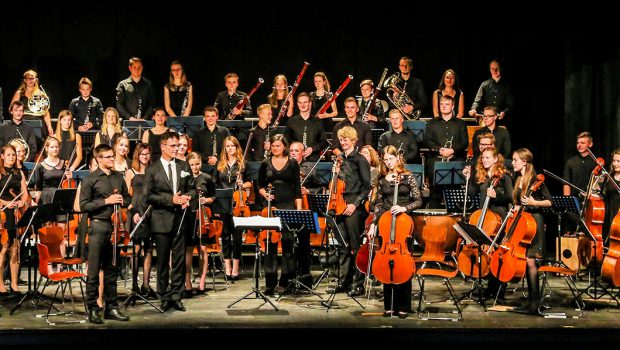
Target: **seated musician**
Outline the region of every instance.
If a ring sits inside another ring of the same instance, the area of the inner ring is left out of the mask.
[[[310,92],[309,97],[312,108],[311,111],[311,115],[315,116],[321,120],[324,130],[331,130],[334,124],[332,118],[338,116],[338,110],[335,100],[326,111],[318,116],[318,112],[327,101],[332,98],[333,94],[330,90],[330,84],[324,72],[316,72],[314,75],[314,81],[315,91]]]
[[[214,176],[215,172],[215,167],[218,160],[218,155],[222,152],[224,139],[230,135],[230,134],[227,128],[217,125],[218,115],[218,110],[212,106],[206,106],[203,112],[205,120],[206,126],[193,135],[193,151],[194,151],[201,155],[203,164],[202,171]]]
[[[457,75],[453,69],[447,69],[443,74],[437,90],[434,91],[432,98],[433,116],[436,117],[440,116],[440,98],[443,96],[451,96],[454,100],[454,105],[458,108],[455,112],[457,118],[463,118],[465,111],[463,93],[459,87]]]
[[[338,155],[343,152],[342,146],[339,140],[336,136],[340,130],[346,126],[352,127],[356,132],[356,143],[352,146],[354,150],[358,151],[363,146],[368,144],[372,146],[372,133],[369,125],[365,123],[358,117],[359,107],[354,97],[347,97],[344,102],[346,118],[342,121],[336,124],[332,132],[332,146],[333,154]]]
[[[289,92],[289,88],[288,84],[287,79],[284,75],[277,75],[274,79],[273,85],[273,89],[272,93],[267,96],[267,101],[270,105],[272,109],[272,114],[276,119],[280,111],[285,100],[289,98],[289,107],[286,112],[278,122],[282,126],[286,126],[289,118],[293,116],[293,96]]]
[[[249,131],[253,135],[251,141],[250,150],[248,154],[248,160],[255,161],[261,161],[268,156],[268,153],[270,149],[269,141],[270,133],[269,127],[272,121],[272,110],[270,104],[262,104],[257,108],[258,122],[256,126]]]
[[[605,204],[605,216],[603,228],[604,240],[605,242],[609,241],[607,236],[610,230],[611,224],[616,216],[618,215],[620,207],[620,193],[616,190],[616,186],[611,183],[609,178],[607,178],[603,187],[603,197]],[[612,160],[609,173],[616,185],[620,185],[620,148],[616,148],[612,154]]]
[[[99,129],[101,124],[104,110],[101,100],[91,95],[92,89],[92,81],[86,77],[80,78],[79,87],[80,95],[71,101],[68,108],[71,112],[74,118],[74,123],[78,126],[78,130],[82,132],[91,129]]]
[[[379,143],[379,150],[383,150],[386,146],[391,145],[401,151],[404,157],[404,162],[408,164],[414,163],[418,160],[419,150],[415,135],[413,131],[403,129],[403,114],[397,109],[392,109],[389,113],[389,120],[392,130],[386,131],[380,136]]]
[[[28,124],[23,122],[24,104],[19,101],[13,101],[9,107],[9,112],[12,116],[11,120],[4,124],[0,125],[0,145],[4,145],[15,139],[22,139],[28,146],[30,152],[27,161],[31,161],[33,160],[37,150],[37,143],[34,129]]]
[[[478,143],[478,136],[484,134],[492,134],[495,139],[495,147],[497,147],[504,158],[508,158],[511,153],[511,138],[507,129],[503,127],[499,127],[497,124],[497,108],[494,106],[488,106],[484,108],[483,115],[483,119],[484,127],[476,130],[472,138],[472,145],[474,156],[476,159],[480,153],[480,149]]]
[[[454,102],[451,96],[443,96],[440,100],[441,117],[433,119],[427,123],[424,138],[424,142],[434,156],[428,158],[426,170],[431,188],[429,203],[429,208],[442,208],[443,192],[441,188],[433,184],[434,180],[434,164],[439,161],[450,161],[465,160],[467,149],[469,143],[468,138],[467,127],[464,121],[455,117],[453,113]]]
[[[188,81],[183,67],[179,61],[174,61],[171,63],[170,70],[169,80],[164,87],[164,104],[166,113],[171,117],[182,116],[187,116],[191,115],[193,104],[193,85]]]
[[[55,136],[60,142],[60,149],[59,156],[66,164],[66,170],[71,172],[78,168],[82,160],[82,140],[81,135],[75,132],[73,114],[68,110],[64,110],[59,113],[57,127],[56,126]]]
[[[390,211],[393,216],[402,213],[410,214],[416,209],[422,206],[422,202],[421,195],[413,174],[406,170],[396,147],[392,146],[386,146],[383,150],[383,162],[381,166],[381,174],[378,181],[377,197],[375,205],[373,222],[368,230],[367,237],[371,241],[376,234],[377,226],[380,218],[385,212]],[[395,314],[402,318],[406,318],[411,309],[411,289],[412,291],[411,278],[407,282],[398,285],[394,284],[384,284],[384,316],[391,316]],[[395,176],[400,176],[398,191],[398,202],[393,204]]]
[[[224,119],[242,120],[252,115],[252,110],[250,100],[246,103],[242,110],[235,108],[237,104],[248,95],[244,92],[237,90],[239,83],[239,76],[235,73],[228,73],[224,78],[227,91],[220,91],[217,95],[213,106],[218,109],[218,114]],[[233,118],[229,118],[229,114],[233,116]]]
[[[372,80],[366,79],[361,82],[360,85],[361,96],[357,98],[359,109],[359,117],[368,124],[372,128],[384,128],[387,126],[385,120],[385,112],[379,98],[375,99],[373,108],[371,112],[366,112],[369,108],[369,104],[373,97],[374,88],[374,84]],[[367,115],[364,115],[365,111]]]
[[[297,105],[300,113],[290,118],[285,130],[285,137],[291,142],[300,142],[305,146],[304,157],[306,160],[314,162],[318,160],[320,154],[326,146],[324,138],[324,130],[321,121],[316,117],[311,115],[311,102],[307,93],[303,92],[297,96]]]
[[[129,65],[130,77],[119,82],[116,88],[116,108],[120,116],[124,120],[141,120],[149,118],[153,115],[153,109],[155,102],[155,93],[151,81],[142,76],[143,66],[142,60],[136,56],[129,59]]]

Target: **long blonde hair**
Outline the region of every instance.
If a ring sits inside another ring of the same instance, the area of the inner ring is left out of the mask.
[[[506,169],[504,165],[504,158],[496,147],[488,147],[483,150],[478,158],[476,166],[476,183],[479,184],[484,183],[488,178],[488,171],[484,167],[482,160],[482,155],[486,152],[491,152],[493,157],[497,158],[497,162],[492,167],[492,175],[499,173],[503,176],[506,172]]]
[[[243,171],[244,164],[243,159],[243,155],[239,141],[233,136],[227,136],[224,140],[222,144],[223,146],[220,155],[220,159],[217,165],[217,171],[224,172],[228,164],[228,155],[226,151],[226,142],[229,141],[233,143],[236,147],[235,158],[237,162],[239,167],[239,171]]]
[[[32,75],[34,79],[34,83],[33,96],[38,90],[39,92],[40,88],[38,80],[38,75],[36,71],[32,70],[27,70],[23,75],[23,79],[18,89],[23,96],[25,96],[26,90],[26,84],[25,79],[28,75]]]
[[[536,175],[533,165],[533,155],[529,149],[525,148],[521,148],[513,152],[513,155],[516,155],[521,160],[526,162],[525,169],[525,175],[520,175],[517,177],[513,191],[513,200],[516,202],[520,202],[520,198],[518,197],[520,189],[518,185],[520,180],[523,187],[521,190],[525,191],[530,184],[532,180]]]
[[[114,116],[116,121],[113,125],[114,131],[117,133],[122,133],[122,128],[120,122],[120,117],[118,112],[116,108],[112,107],[108,107],[104,112],[101,130],[104,134],[108,134],[108,125],[106,117],[108,113],[108,112],[112,112]]]
[[[268,103],[270,104],[272,108],[276,108],[278,107],[277,98],[276,81],[280,79],[284,80],[285,87],[288,86],[288,82],[286,77],[284,75],[280,74],[275,77],[273,82],[272,93],[267,96]],[[284,97],[284,101],[288,96],[288,91],[286,91]]]
[[[69,131],[70,135],[69,141],[74,141],[76,137],[75,136],[74,124],[73,117],[71,111],[67,110],[63,110],[58,114],[57,124],[55,132],[55,136],[58,140],[62,140],[62,131],[61,120],[66,116],[71,116],[71,123],[69,127]]]

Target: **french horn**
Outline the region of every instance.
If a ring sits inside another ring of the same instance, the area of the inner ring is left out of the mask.
[[[40,86],[39,89],[36,89],[33,94],[28,100],[27,107],[29,115],[39,116],[43,116],[48,110],[50,106],[50,100],[48,96],[42,86]]]

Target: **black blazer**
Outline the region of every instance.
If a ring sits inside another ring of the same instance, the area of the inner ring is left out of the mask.
[[[155,233],[168,233],[172,231],[174,227],[178,227],[183,211],[179,205],[174,205],[172,201],[173,195],[173,190],[172,185],[168,180],[167,174],[162,163],[158,160],[146,169],[143,190],[143,195],[147,206],[152,204],[150,219],[151,231]],[[182,195],[190,195],[193,199],[196,195],[196,191],[191,187],[192,177],[191,169],[188,164],[183,161],[175,160],[177,173],[177,186]],[[186,215],[191,215],[191,210],[187,211]]]

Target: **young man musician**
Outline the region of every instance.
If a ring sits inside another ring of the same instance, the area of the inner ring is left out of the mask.
[[[593,139],[590,133],[586,131],[579,134],[576,139],[576,147],[578,154],[570,158],[566,161],[563,174],[563,178],[567,181],[578,187],[586,192],[592,171],[597,165],[589,155],[588,149],[593,148]],[[567,185],[563,185],[563,195],[572,195],[578,197],[580,196],[579,191]]]
[[[484,134],[492,134],[495,139],[494,145],[500,152],[505,159],[509,159],[511,152],[511,138],[507,129],[503,127],[498,127],[497,122],[498,115],[496,106],[486,106],[483,111],[483,119],[484,127],[481,128],[475,131],[472,140],[472,145],[474,157],[475,159],[480,155],[481,151],[478,144],[478,136]]]
[[[372,112],[367,113],[365,117],[364,114],[369,107],[368,106],[373,97],[374,88],[374,84],[372,80],[366,79],[361,82],[360,85],[361,96],[357,98],[358,103],[359,107],[359,117],[367,123],[368,123],[371,128],[379,127],[382,128],[385,126],[385,112],[381,103],[379,99],[375,99],[373,108]]]
[[[408,104],[403,108],[403,112],[410,114],[417,110],[422,110],[427,106],[428,101],[422,81],[418,78],[412,77],[412,59],[405,56],[400,58],[399,63],[399,72],[397,73],[400,77],[396,84],[398,86],[408,95],[414,104],[413,106]]]
[[[344,102],[346,118],[334,126],[332,133],[332,149],[334,154],[337,155],[341,154],[343,150],[338,138],[337,137],[339,130],[347,126],[354,128],[356,132],[356,142],[353,146],[353,149],[359,151],[363,145],[372,145],[372,133],[368,124],[362,122],[358,115],[359,107],[357,102],[354,97],[347,97]]]
[[[404,157],[403,162],[406,163],[416,163],[418,156],[418,146],[415,134],[410,130],[405,130],[403,127],[403,114],[397,109],[392,109],[389,113],[389,119],[392,130],[384,132],[380,137],[378,144],[379,144],[379,149],[382,153],[385,147],[389,145],[396,147],[396,149],[401,151]]]
[[[323,125],[320,119],[311,115],[311,101],[308,93],[302,92],[297,97],[297,105],[299,109],[299,113],[291,118],[287,124],[285,132],[286,139],[292,142],[301,142],[305,148],[303,157],[309,161],[317,161],[319,156],[326,145],[324,138],[324,132]]]
[[[23,122],[24,104],[19,101],[13,101],[9,107],[9,112],[12,116],[12,118],[8,123],[0,125],[0,145],[8,144],[12,140],[18,138],[24,140],[28,145],[30,153],[29,154],[29,158],[25,161],[33,161],[37,150],[37,144],[34,129],[29,125]]]
[[[92,81],[86,77],[80,78],[79,87],[80,95],[71,101],[68,108],[71,112],[74,118],[74,123],[78,126],[78,130],[83,132],[93,128],[99,129],[102,121],[104,110],[101,100],[91,95],[92,89]]]
[[[100,308],[97,304],[99,281],[99,269],[103,270],[105,307],[104,318],[120,321],[126,321],[130,319],[119,312],[117,301],[117,280],[119,264],[113,265],[113,246],[111,240],[113,229],[112,217],[115,205],[126,207],[130,204],[131,200],[124,178],[120,173],[113,170],[115,157],[114,150],[106,144],[101,144],[94,148],[94,156],[99,167],[94,171],[81,183],[80,196],[80,207],[82,211],[88,213],[90,220],[87,281],[87,303],[89,310],[89,322],[96,324],[104,323],[99,314]]]
[[[489,65],[489,69],[491,76],[491,78],[483,82],[480,86],[476,95],[473,103],[468,114],[473,117],[484,112],[482,109],[485,106],[496,106],[498,119],[503,119],[510,110],[514,103],[514,99],[512,93],[510,85],[502,77],[500,63],[496,60],[492,60]]]
[[[141,120],[150,118],[153,114],[153,109],[155,102],[155,93],[151,81],[142,76],[143,67],[142,60],[136,56],[129,59],[129,65],[130,77],[119,82],[116,89],[116,107],[121,117],[125,120]]]
[[[184,219],[184,215],[190,215],[192,210],[187,210],[190,204],[190,199],[195,197],[195,189],[191,188],[192,173],[187,163],[175,160],[178,150],[179,135],[172,131],[167,131],[160,137],[160,145],[162,152],[161,159],[146,169],[143,190],[147,206],[152,205],[150,220],[150,225],[159,259],[157,274],[157,293],[162,303],[161,308],[166,311],[172,308],[181,311],[187,311],[181,300],[184,290],[185,268],[185,243],[184,230],[180,227],[182,222],[189,222]],[[171,265],[168,259],[171,255]]]
[[[261,161],[266,158],[270,149],[269,138],[271,130],[269,130],[272,120],[272,110],[270,104],[262,104],[257,108],[258,122],[256,126],[249,131],[253,136],[252,137],[250,149],[248,156],[248,160]]]
[[[218,110],[212,106],[206,106],[203,112],[206,125],[204,128],[194,134],[193,141],[193,150],[201,155],[203,164],[202,171],[214,177],[215,167],[217,163],[219,154],[221,153],[224,139],[230,135],[229,130],[222,126],[217,126],[217,121],[219,117]]]
[[[236,105],[248,94],[237,90],[239,83],[239,76],[235,73],[228,73],[225,77],[225,85],[227,89],[226,91],[222,91],[217,94],[213,107],[217,108],[219,115],[226,119],[231,112],[234,117],[233,119],[241,120],[252,115],[252,110],[250,102],[246,103],[242,110],[235,109]]]

